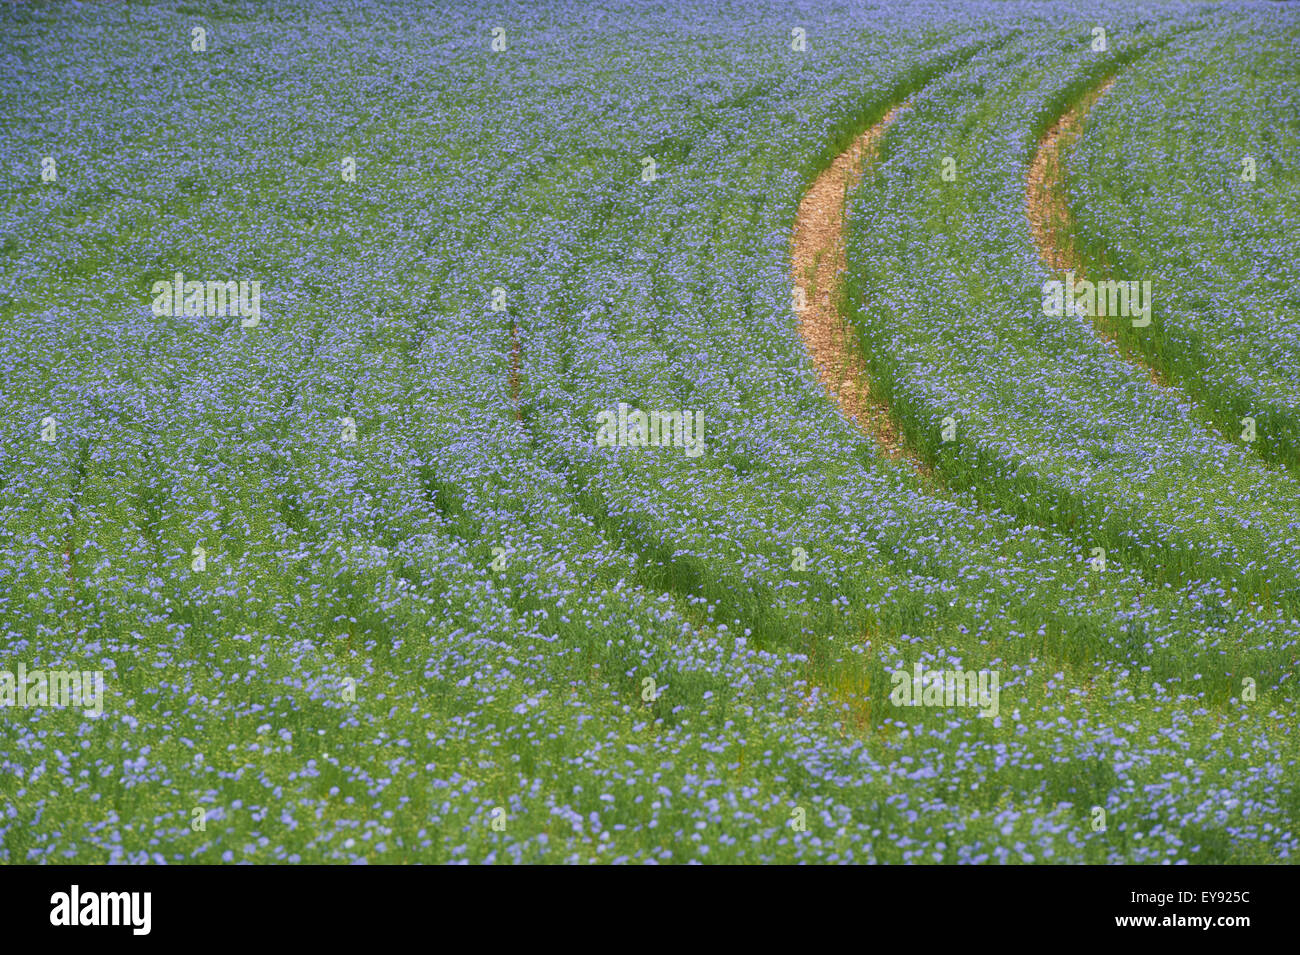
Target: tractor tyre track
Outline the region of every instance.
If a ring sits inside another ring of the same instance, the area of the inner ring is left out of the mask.
[[[799,334],[815,365],[821,385],[842,413],[894,460],[907,462],[920,475],[931,476],[931,469],[907,446],[886,402],[875,392],[856,336],[843,309],[843,276],[846,270],[847,200],[863,175],[864,165],[875,162],[883,135],[904,104],[890,108],[879,121],[862,133],[815,179],[800,202],[791,237],[791,273],[796,295],[803,294],[803,308],[797,308]]]

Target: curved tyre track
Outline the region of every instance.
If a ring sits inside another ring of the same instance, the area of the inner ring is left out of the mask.
[[[1026,179],[1026,213],[1040,258],[1048,268],[1060,275],[1072,270],[1079,279],[1088,278],[1087,269],[1073,237],[1073,216],[1070,209],[1063,176],[1063,157],[1081,136],[1083,122],[1088,112],[1113,86],[1117,77],[1112,73],[1075,101],[1045,132],[1036,149]],[[1210,409],[1192,398],[1184,387],[1186,381],[1176,383],[1168,372],[1147,360],[1133,340],[1108,324],[1113,318],[1094,316],[1083,320],[1089,321],[1097,335],[1112,345],[1116,353],[1133,366],[1146,372],[1152,383],[1166,395],[1191,408],[1195,419],[1230,443],[1239,445],[1230,429],[1215,419]],[[1277,466],[1261,457],[1260,463],[1271,470]],[[1113,277],[1098,273],[1092,280]]]
[[[799,333],[815,365],[823,387],[844,416],[875,441],[891,459],[907,461],[919,474],[928,475],[931,471],[911,449],[907,448],[886,402],[874,393],[854,332],[842,312],[842,276],[846,269],[847,199],[863,174],[864,166],[876,158],[882,136],[904,104],[898,104],[852,142],[814,181],[799,204],[791,240],[791,274],[795,289],[804,291],[805,306],[797,309]]]
[[[1112,87],[1117,78],[1113,73],[1075,101],[1048,129],[1038,144],[1026,180],[1026,212],[1041,261],[1059,275],[1071,270],[1080,278],[1087,278],[1085,264],[1073,237],[1073,217],[1066,192],[1062,167],[1064,154],[1079,140],[1085,115]],[[1093,316],[1090,321],[1095,332],[1113,345],[1123,359],[1147,372],[1152,382],[1169,397],[1175,398],[1192,409],[1196,420],[1231,444],[1239,445],[1233,421],[1222,421],[1220,414],[1223,410],[1212,401],[1193,401],[1187,390],[1188,378],[1160,367],[1144,356],[1132,337],[1120,334],[1106,323],[1114,320]],[[1271,458],[1257,446],[1255,451],[1261,464],[1271,470],[1287,470],[1300,477],[1300,465]],[[1095,278],[1114,277],[1102,274]]]
[[[1071,270],[1081,280],[1087,278],[1086,270],[1073,238],[1073,219],[1064,185],[1063,166],[1064,156],[1081,135],[1083,122],[1088,112],[1113,86],[1117,78],[1111,74],[1069,106],[1045,132],[1035,151],[1026,180],[1026,213],[1040,258],[1048,268],[1061,275]],[[1107,326],[1105,317],[1094,316],[1088,319],[1097,334],[1114,346],[1117,353],[1131,364],[1145,371],[1154,385],[1187,401],[1187,396],[1180,393],[1161,370],[1149,364],[1111,328]]]

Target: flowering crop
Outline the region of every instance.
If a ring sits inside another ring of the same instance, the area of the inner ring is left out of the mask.
[[[0,707],[0,860],[113,862],[1272,861],[1297,850],[1293,670],[1299,635],[1296,481],[1214,436],[1131,374],[1083,329],[1033,314],[1042,279],[1015,194],[1043,117],[1130,51],[1194,41],[1204,15],[1102,2],[1065,20],[1040,5],[617,4],[596,15],[580,4],[346,7],[305,1],[275,6],[9,7],[0,44],[0,94],[7,99],[0,281],[0,671],[103,671],[102,712],[52,705]],[[887,458],[824,400],[791,311],[789,235],[803,189],[857,133],[908,100],[852,202],[850,263],[865,354],[906,433],[939,465],[932,481]],[[891,673],[980,672],[1000,700],[963,708],[890,703]],[[660,439],[680,422],[684,440],[602,440],[629,430],[610,409],[643,410]],[[1112,52],[1094,58],[1085,39],[1095,21],[1111,24]],[[959,158],[955,194],[933,173],[948,152]],[[960,422],[955,448],[930,433],[947,413]],[[228,282],[259,297],[208,308]]]

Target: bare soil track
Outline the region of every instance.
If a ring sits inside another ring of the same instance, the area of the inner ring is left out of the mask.
[[[1064,156],[1080,137],[1087,112],[1113,87],[1115,76],[1109,76],[1072,105],[1045,133],[1037,146],[1026,181],[1026,213],[1041,260],[1050,269],[1057,273],[1074,272],[1078,281],[1088,277],[1073,238],[1073,220],[1064,183]],[[1092,318],[1092,326],[1098,335],[1113,344],[1120,355],[1132,364],[1146,370],[1153,384],[1165,391],[1175,391],[1174,386],[1160,370],[1146,363],[1134,349],[1125,347],[1104,319]]]
[[[800,202],[791,240],[791,272],[795,290],[802,290],[805,305],[797,311],[800,335],[816,366],[821,384],[846,418],[854,422],[863,433],[875,439],[889,457],[910,463],[919,473],[928,474],[929,470],[905,444],[884,400],[874,392],[853,331],[842,312],[842,277],[846,267],[847,198],[859,181],[865,165],[878,155],[879,142],[901,106],[890,109],[881,120],[866,130],[817,177]]]

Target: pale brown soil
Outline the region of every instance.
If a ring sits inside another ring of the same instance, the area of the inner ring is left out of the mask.
[[[900,107],[896,107],[854,141],[813,183],[800,202],[791,240],[791,273],[795,287],[804,289],[806,307],[797,313],[800,334],[815,364],[822,385],[845,417],[854,422],[864,434],[875,439],[889,457],[910,463],[919,473],[928,474],[929,470],[905,444],[884,400],[874,392],[853,331],[841,311],[842,277],[846,268],[846,199],[860,179],[864,165],[875,158],[881,138]]]
[[[1086,278],[1084,266],[1072,239],[1072,217],[1064,184],[1063,157],[1079,138],[1084,118],[1093,105],[1113,86],[1115,79],[1112,75],[1084,96],[1048,130],[1038,144],[1026,181],[1026,212],[1040,257],[1048,268],[1061,275],[1072,270],[1077,281]],[[1173,391],[1174,387],[1163,373],[1149,365],[1136,352],[1121,347],[1113,329],[1106,324],[1110,319],[1094,316],[1090,320],[1096,333],[1114,345],[1116,352],[1132,364],[1145,370],[1154,384],[1166,391]]]

